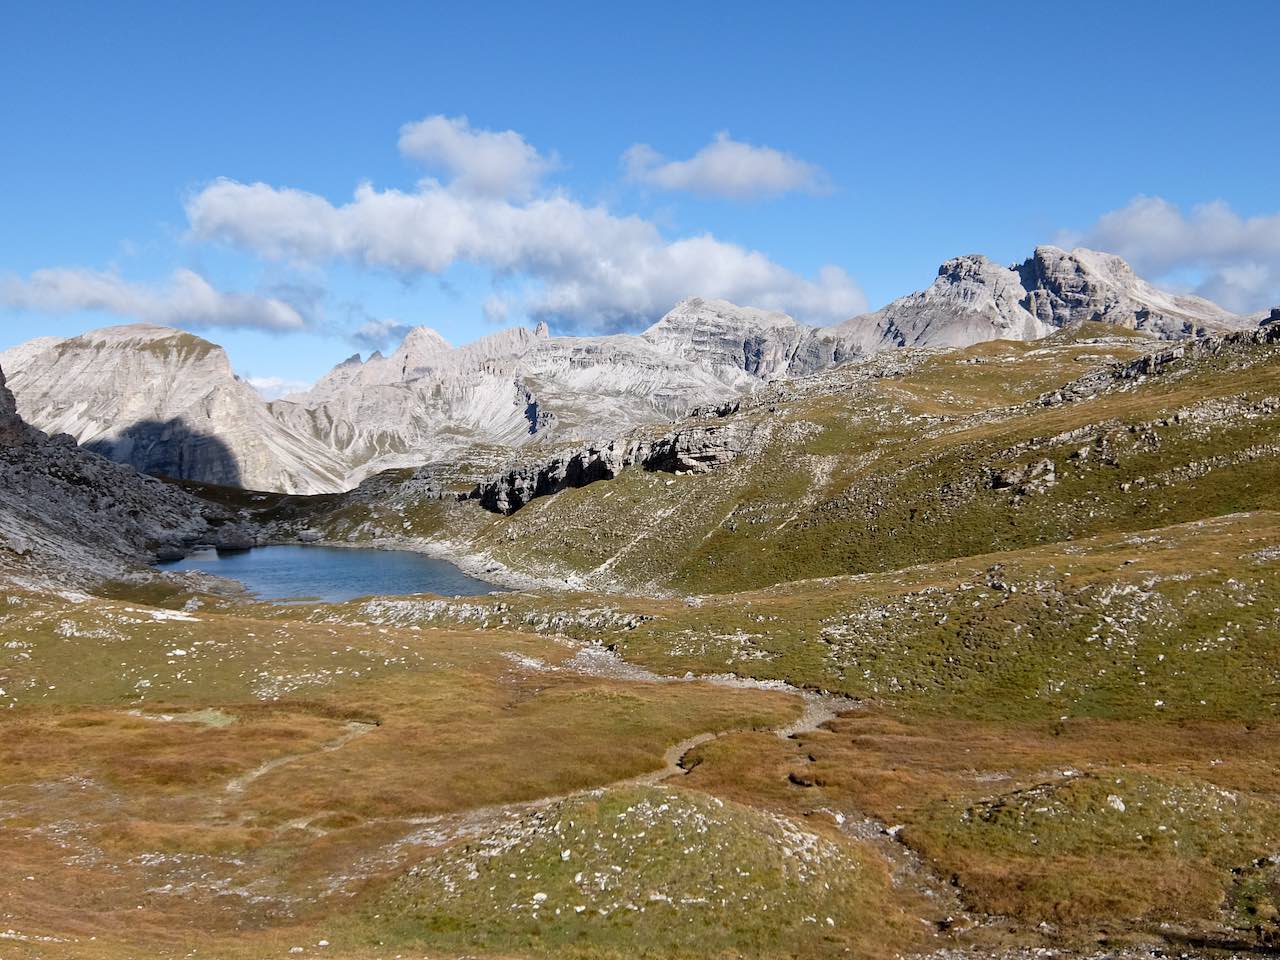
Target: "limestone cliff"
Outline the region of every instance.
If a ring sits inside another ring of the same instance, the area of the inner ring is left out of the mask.
[[[173,486],[82,449],[67,434],[51,437],[23,422],[0,369],[0,571],[19,572],[25,580],[48,579],[67,586],[113,576],[152,559],[157,552],[174,551],[194,542],[217,543],[239,542],[250,535],[233,512],[198,499]]]
[[[286,429],[271,417],[257,391],[234,375],[224,350],[203,339],[168,327],[129,325],[94,331],[72,339],[45,341],[42,349],[7,352],[0,362],[19,364],[10,374],[10,385],[18,401],[18,412],[30,423],[51,433],[66,433],[91,450],[150,474],[226,485],[304,493],[330,491],[342,485],[346,468],[328,447]]]

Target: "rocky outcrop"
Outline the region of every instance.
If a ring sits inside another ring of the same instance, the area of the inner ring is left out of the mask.
[[[601,446],[589,446],[533,462],[516,465],[501,473],[481,481],[465,499],[477,500],[484,509],[503,514],[511,514],[534,499],[616,477],[626,468],[636,466],[647,470],[677,473],[705,472],[734,459],[744,448],[747,432],[740,424],[720,425],[691,424],[659,437],[613,441]]]
[[[162,554],[171,555],[194,543],[224,544],[255,536],[234,512],[196,498],[175,487],[79,448],[68,434],[51,437],[25,423],[0,371],[0,568],[19,569],[26,578],[48,578],[64,584],[81,583],[110,576]]]
[[[16,402],[11,391],[7,388],[6,379],[2,368],[0,371],[0,434],[7,437],[12,433],[20,430],[25,426],[17,415],[16,408]]]
[[[1280,344],[1280,325],[1268,324],[1253,330],[1243,330],[1228,334],[1215,336],[1201,336],[1143,356],[1113,368],[1110,372],[1114,379],[1126,380],[1144,376],[1162,375],[1193,360],[1246,351],[1262,346]]]
[[[990,470],[989,484],[992,489],[997,490],[1011,489],[1016,493],[1023,496],[1044,490],[1054,485],[1057,479],[1056,465],[1053,460],[1047,458],[1014,467]]]
[[[1220,335],[1196,337],[1133,359],[1093,371],[1063,387],[1040,396],[1037,401],[1042,405],[1050,406],[1090,399],[1111,388],[1140,380],[1145,377],[1169,375],[1185,369],[1195,360],[1226,355],[1246,354],[1258,347],[1280,345],[1280,323]]]
[[[35,443],[37,439],[46,439],[23,421],[17,412],[17,405],[13,394],[8,388],[4,371],[0,367],[0,451],[8,454]]]

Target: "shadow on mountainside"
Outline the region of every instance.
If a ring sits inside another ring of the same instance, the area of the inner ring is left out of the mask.
[[[172,479],[197,481],[231,487],[241,487],[242,479],[238,459],[225,441],[213,434],[193,428],[190,424],[176,418],[168,420],[145,420],[132,424],[116,436],[92,440],[83,445],[86,449],[117,462],[127,464],[144,473]]]

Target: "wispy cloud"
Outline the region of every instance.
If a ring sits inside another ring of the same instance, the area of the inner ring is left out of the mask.
[[[197,273],[186,269],[175,270],[164,287],[128,282],[117,275],[78,268],[51,268],[34,271],[29,277],[0,277],[0,302],[12,307],[47,313],[67,313],[85,310],[101,311],[123,319],[193,329],[218,328],[254,328],[275,331],[297,331],[308,325],[298,308],[279,298],[217,290]]]
[[[1164,198],[1139,196],[1123,207],[1105,214],[1085,230],[1064,232],[1058,240],[1064,245],[1082,245],[1113,252],[1127,259],[1139,272],[1154,279],[1189,273],[1201,277],[1194,291],[1236,312],[1253,312],[1280,304],[1280,213],[1243,217],[1221,200],[1197,205],[1186,212]]]
[[[288,394],[305,390],[311,385],[306,381],[270,376],[264,377],[248,377],[246,381],[267,400],[277,399]]]
[[[668,241],[654,223],[639,217],[616,215],[602,206],[587,206],[562,193],[543,192],[526,200],[512,197],[514,185],[530,182],[530,164],[508,159],[493,164],[502,173],[484,178],[494,189],[482,192],[461,169],[449,184],[424,179],[414,191],[382,190],[363,183],[343,205],[298,189],[223,179],[208,185],[186,203],[191,232],[198,239],[223,241],[268,257],[310,262],[344,260],[409,275],[440,274],[458,262],[480,264],[500,276],[522,275],[527,281],[522,306],[532,317],[560,320],[566,328],[617,329],[652,321],[680,298],[695,295],[718,297],[822,321],[842,320],[867,308],[864,293],[844,270],[828,265],[811,278],[792,272],[761,253],[703,234]],[[467,129],[466,137],[482,137],[484,132]]]
[[[374,351],[384,350],[402,341],[412,328],[412,326],[395,320],[367,320],[351,334],[350,339],[363,349]]]
[[[623,154],[623,165],[629,179],[662,189],[686,191],[698,194],[744,200],[775,196],[795,191],[818,192],[828,189],[827,178],[819,167],[776,149],[733,140],[727,132],[720,132],[713,141],[686,160],[668,160],[647,144],[635,144]]]

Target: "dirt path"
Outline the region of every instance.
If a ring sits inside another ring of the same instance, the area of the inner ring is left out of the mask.
[[[328,892],[335,893],[374,875],[397,867],[406,862],[413,850],[425,847],[441,847],[489,832],[504,822],[567,800],[621,787],[659,785],[688,773],[682,762],[694,748],[734,733],[760,731],[747,727],[736,727],[718,731],[701,733],[669,746],[664,753],[662,765],[657,769],[609,783],[562,794],[423,817],[376,819],[365,823],[402,824],[413,829],[408,834],[351,864],[344,873],[331,879]],[[787,693],[802,699],[804,707],[799,717],[770,731],[781,739],[816,730],[840,714],[858,708],[858,701],[839,695],[801,689],[779,681],[763,681],[728,675],[689,675],[678,677],[658,674],[625,661],[614,653],[598,647],[583,647],[561,665],[551,665],[531,657],[511,657],[516,668],[529,671],[568,672],[617,681],[674,683],[700,682],[735,688]],[[287,825],[322,834],[326,832],[311,825],[323,815],[323,811]]]
[[[224,789],[227,794],[241,794],[255,781],[277,769],[319,753],[336,751],[354,740],[371,732],[377,728],[376,724],[354,721],[350,721],[345,726],[345,732],[340,736],[324,743],[314,749],[299,753],[286,755],[267,761],[250,771],[229,781]]]

